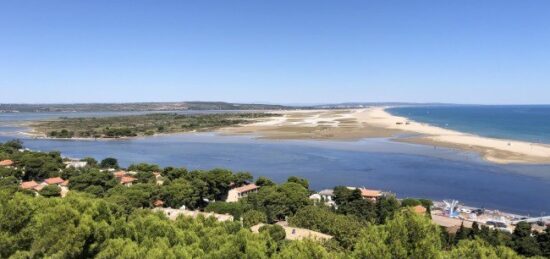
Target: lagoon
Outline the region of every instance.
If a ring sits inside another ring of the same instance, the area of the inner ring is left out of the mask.
[[[209,169],[218,167],[250,172],[255,176],[266,176],[280,182],[293,175],[309,178],[312,189],[331,188],[336,185],[363,186],[396,193],[400,197],[422,197],[434,199],[456,199],[468,205],[524,214],[539,215],[550,210],[550,165],[498,165],[481,160],[477,154],[449,149],[395,142],[390,139],[366,139],[358,141],[328,141],[264,140],[243,136],[222,136],[211,133],[193,133],[119,140],[66,140],[32,139],[15,134],[20,129],[14,121],[21,121],[24,116],[16,120],[3,118],[0,127],[0,142],[19,137],[29,149],[45,151],[58,150],[65,156],[77,158],[91,156],[99,160],[108,157],[116,157],[123,166],[140,162],[156,163],[162,166],[182,166],[191,169]]]

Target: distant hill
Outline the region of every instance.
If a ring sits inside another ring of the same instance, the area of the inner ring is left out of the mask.
[[[70,104],[0,104],[0,112],[96,112],[119,111],[166,111],[189,110],[271,110],[294,109],[294,107],[279,105],[255,104],[246,104],[219,102],[200,102],[153,102],[131,103],[92,103]]]
[[[327,104],[313,105],[309,108],[322,109],[341,109],[362,108],[376,106],[417,106],[428,105],[432,106],[445,105],[449,105],[451,104],[435,103],[418,103],[398,102],[349,102],[345,103]]]

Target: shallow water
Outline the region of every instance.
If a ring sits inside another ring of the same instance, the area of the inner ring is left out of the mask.
[[[380,189],[396,193],[400,197],[423,197],[435,199],[457,199],[469,205],[497,209],[512,212],[535,215],[550,211],[550,166],[498,165],[482,161],[476,154],[455,150],[395,142],[387,139],[373,139],[346,142],[324,141],[292,141],[258,140],[248,137],[220,136],[213,134],[181,134],[124,140],[65,140],[23,139],[26,146],[32,149],[44,151],[57,150],[66,156],[78,158],[90,156],[100,159],[111,156],[117,158],[123,166],[139,162],[148,162],[166,166],[182,166],[192,169],[228,168],[237,171],[248,171],[257,176],[266,176],[280,182],[293,175],[309,178],[312,189],[330,188],[336,185],[361,186]],[[13,139],[12,133],[0,137],[0,141]]]
[[[437,126],[487,137],[526,141],[530,142],[550,144],[550,106],[546,105],[508,105],[504,106],[418,106],[390,108],[388,111],[393,114],[399,116],[403,116],[415,121],[431,124]]]

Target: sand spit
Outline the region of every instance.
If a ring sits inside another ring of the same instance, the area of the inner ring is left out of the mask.
[[[393,140],[404,142],[452,148],[480,153],[486,160],[498,163],[550,163],[550,145],[538,144],[512,140],[488,138],[446,129],[413,121],[403,117],[394,116],[385,111],[385,107],[374,107],[363,109],[339,110],[308,110],[275,112],[284,116],[269,118],[260,122],[238,127],[225,128],[218,131],[224,134],[254,134],[260,138],[277,139],[303,139],[326,140],[355,140],[363,138],[393,137],[399,134],[411,134],[415,137],[398,137]]]

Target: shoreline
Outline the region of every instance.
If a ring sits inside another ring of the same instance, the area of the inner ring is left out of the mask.
[[[490,138],[443,128],[424,123],[420,123],[407,118],[393,115],[386,111],[387,107],[381,108],[373,108],[372,112],[385,119],[379,125],[389,128],[400,129],[404,131],[420,134],[419,136],[395,139],[397,141],[417,144],[437,146],[475,152],[480,154],[485,160],[496,163],[503,164],[509,164],[513,163],[522,164],[550,164],[550,145],[533,143],[517,140]]]
[[[158,134],[150,136],[123,137],[117,138],[55,138],[49,137],[32,130],[21,133],[29,137],[37,139],[57,140],[98,141],[128,140],[140,138],[203,132],[215,133],[221,136],[242,135],[252,136],[259,139],[284,140],[309,140],[322,141],[326,140],[349,141],[372,138],[388,138],[393,141],[414,144],[455,149],[479,154],[484,160],[499,164],[550,164],[550,145],[513,140],[490,138],[452,130],[414,121],[407,118],[393,115],[385,110],[391,107],[370,107],[359,109],[334,109],[271,111],[265,111],[282,115],[282,116],[263,118],[256,122],[248,124],[243,124],[204,131],[194,131]],[[408,134],[413,136],[402,136]]]
[[[367,138],[389,138],[393,141],[448,148],[477,153],[485,160],[491,162],[499,164],[550,164],[550,145],[513,140],[490,138],[456,131],[414,121],[404,117],[395,116],[386,111],[387,107],[372,107],[360,109],[289,111],[283,112],[279,111],[283,116],[265,121],[237,127],[230,127],[218,130],[222,134],[232,135],[251,134],[257,134],[258,138],[271,139],[335,140],[346,141],[352,141]],[[397,136],[411,133],[415,136]]]

